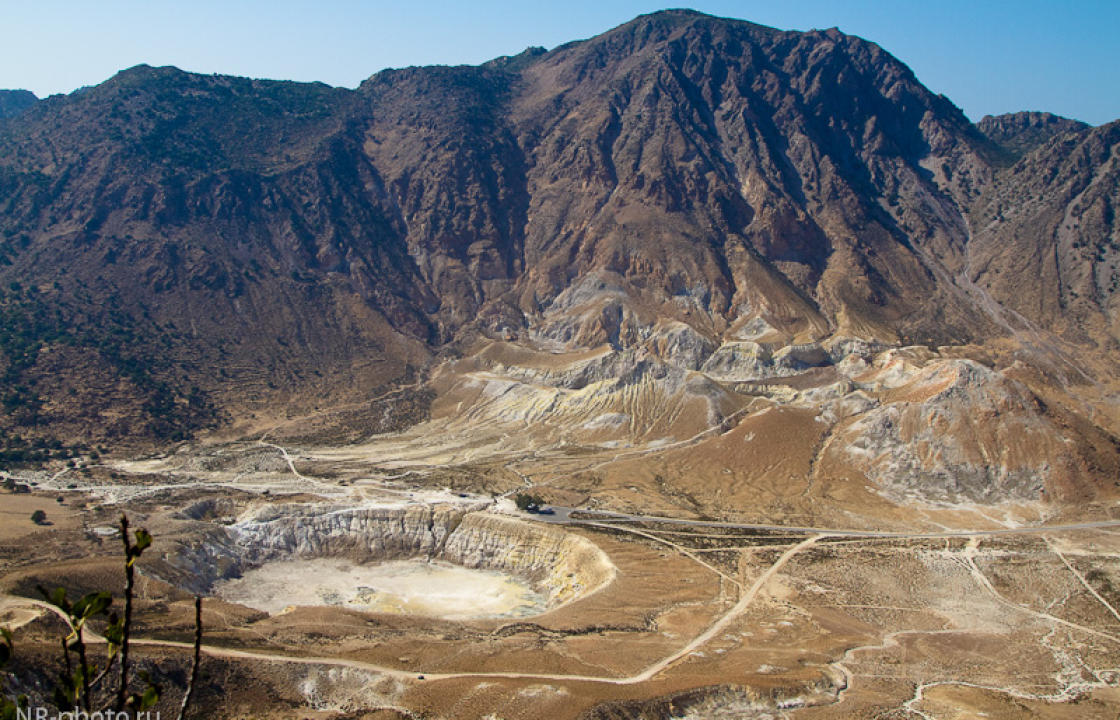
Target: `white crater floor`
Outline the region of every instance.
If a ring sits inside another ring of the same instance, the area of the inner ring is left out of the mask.
[[[547,609],[547,597],[512,576],[496,571],[472,569],[444,562],[415,559],[363,565],[336,559],[270,561],[236,579],[219,582],[212,593],[223,600],[274,614],[299,606],[339,606],[361,611],[432,616],[455,620],[463,620],[495,617],[523,617],[540,613]]]

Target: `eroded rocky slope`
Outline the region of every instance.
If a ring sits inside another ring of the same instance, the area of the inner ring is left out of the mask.
[[[836,31],[788,32],[685,10],[640,17],[595,38],[468,67],[386,69],[353,90],[189,73],[140,65],[82,93],[47,99],[0,123],[0,272],[5,410],[0,425],[6,452],[50,454],[70,442],[168,440],[207,428],[264,428],[270,418],[355,402],[355,420],[335,435],[351,441],[433,420],[522,442],[677,443],[700,433],[733,427],[757,398],[821,417],[815,429],[864,413],[832,438],[869,452],[844,455],[879,486],[930,484],[930,497],[989,499],[1034,497],[1059,475],[1080,488],[1104,487],[1116,456],[1115,347],[1116,124],[1094,128],[1045,114],[1019,114],[972,123],[947,99],[924,88],[906,66],[874,43]],[[933,387],[949,376],[963,378],[956,394],[918,388],[908,401],[862,387],[857,376],[887,350],[919,345],[930,354],[899,376]],[[801,449],[816,473],[823,441],[814,428]],[[1069,473],[1051,456],[1075,435]],[[966,415],[990,412],[998,429],[983,433]]]
[[[1118,339],[1117,306],[1120,288],[1120,236],[1114,211],[1120,199],[1120,121],[1103,126],[1061,133],[1028,154],[999,176],[975,207],[969,273],[1004,304],[1026,318],[1087,349],[1105,350],[1112,356]]]

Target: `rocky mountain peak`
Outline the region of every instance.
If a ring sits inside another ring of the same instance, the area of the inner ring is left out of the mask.
[[[1017,159],[1055,137],[1069,133],[1080,132],[1089,128],[1088,124],[1046,112],[1023,111],[995,116],[987,115],[977,123],[978,130],[1007,152],[1012,159]]]
[[[266,81],[136,66],[85,92],[52,99],[0,125],[0,230],[4,240],[0,281],[48,289],[81,320],[85,308],[119,301],[119,322],[141,335],[166,337],[163,355],[226,369],[196,381],[201,390],[244,401],[241,388],[265,405],[282,389],[313,382],[346,394],[334,378],[364,366],[362,386],[377,386],[439,353],[459,351],[481,336],[532,339],[554,349],[602,343],[623,354],[688,345],[687,368],[700,368],[721,343],[755,327],[750,341],[806,345],[846,336],[881,345],[982,343],[1004,327],[965,282],[979,271],[974,237],[971,213],[992,190],[1003,167],[996,144],[1071,125],[1043,116],[988,120],[975,127],[952,102],[922,86],[907,66],[875,44],[833,29],[797,33],[675,9],[643,16],[596,37],[469,67],[415,67],[377,72],[355,91],[312,83]]]

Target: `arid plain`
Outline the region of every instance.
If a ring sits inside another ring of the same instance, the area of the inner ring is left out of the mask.
[[[37,584],[95,588],[115,571],[113,524],[122,509],[157,533],[157,553],[142,565],[140,632],[143,654],[167,673],[184,659],[190,637],[190,594],[205,593],[206,673],[215,687],[237,683],[237,702],[202,697],[216,717],[421,717],[425,712],[442,717],[1114,717],[1120,704],[1120,522],[1107,502],[1061,511],[1037,496],[990,503],[953,494],[897,498],[898,488],[868,484],[862,452],[829,452],[854,423],[842,408],[929,404],[929,396],[968,382],[970,363],[922,348],[848,352],[838,363],[747,388],[697,373],[673,396],[651,386],[639,402],[606,386],[562,391],[530,374],[572,372],[612,351],[568,356],[505,343],[483,343],[476,353],[435,372],[430,419],[407,430],[338,446],[329,440],[363,424],[353,407],[294,418],[262,418],[238,439],[216,437],[143,458],[10,475],[33,492],[7,497],[4,548],[5,615],[25,638],[48,638],[56,623],[45,607],[24,602]],[[556,509],[550,516],[521,513],[509,498],[519,492],[536,493]],[[55,525],[40,529],[23,519],[33,506],[45,508]],[[709,426],[713,387],[726,419]],[[277,568],[272,584],[251,573]]]

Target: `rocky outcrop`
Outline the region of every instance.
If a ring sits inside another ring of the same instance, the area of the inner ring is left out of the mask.
[[[985,116],[976,124],[979,130],[1008,154],[1009,158],[1015,160],[1061,135],[1081,132],[1091,127],[1086,123],[1066,118],[1046,112],[1029,112],[1025,111],[994,116]]]
[[[833,359],[829,351],[817,343],[790,345],[774,349],[770,345],[747,341],[726,342],[711,354],[701,369],[706,374],[720,380],[738,382],[754,381],[793,376],[812,368],[833,364]]]
[[[793,374],[792,369],[775,366],[772,352],[767,346],[754,342],[742,341],[723,344],[710,356],[701,369],[707,374],[720,380],[737,381],[750,381]]]
[[[1038,402],[1024,386],[970,360],[952,360],[932,363],[886,394],[880,406],[870,407],[837,429],[830,450],[861,471],[890,498],[901,503],[915,499],[934,503],[1028,501],[1037,500],[1054,475],[1053,459],[1063,454],[1062,432],[1046,419]]]

